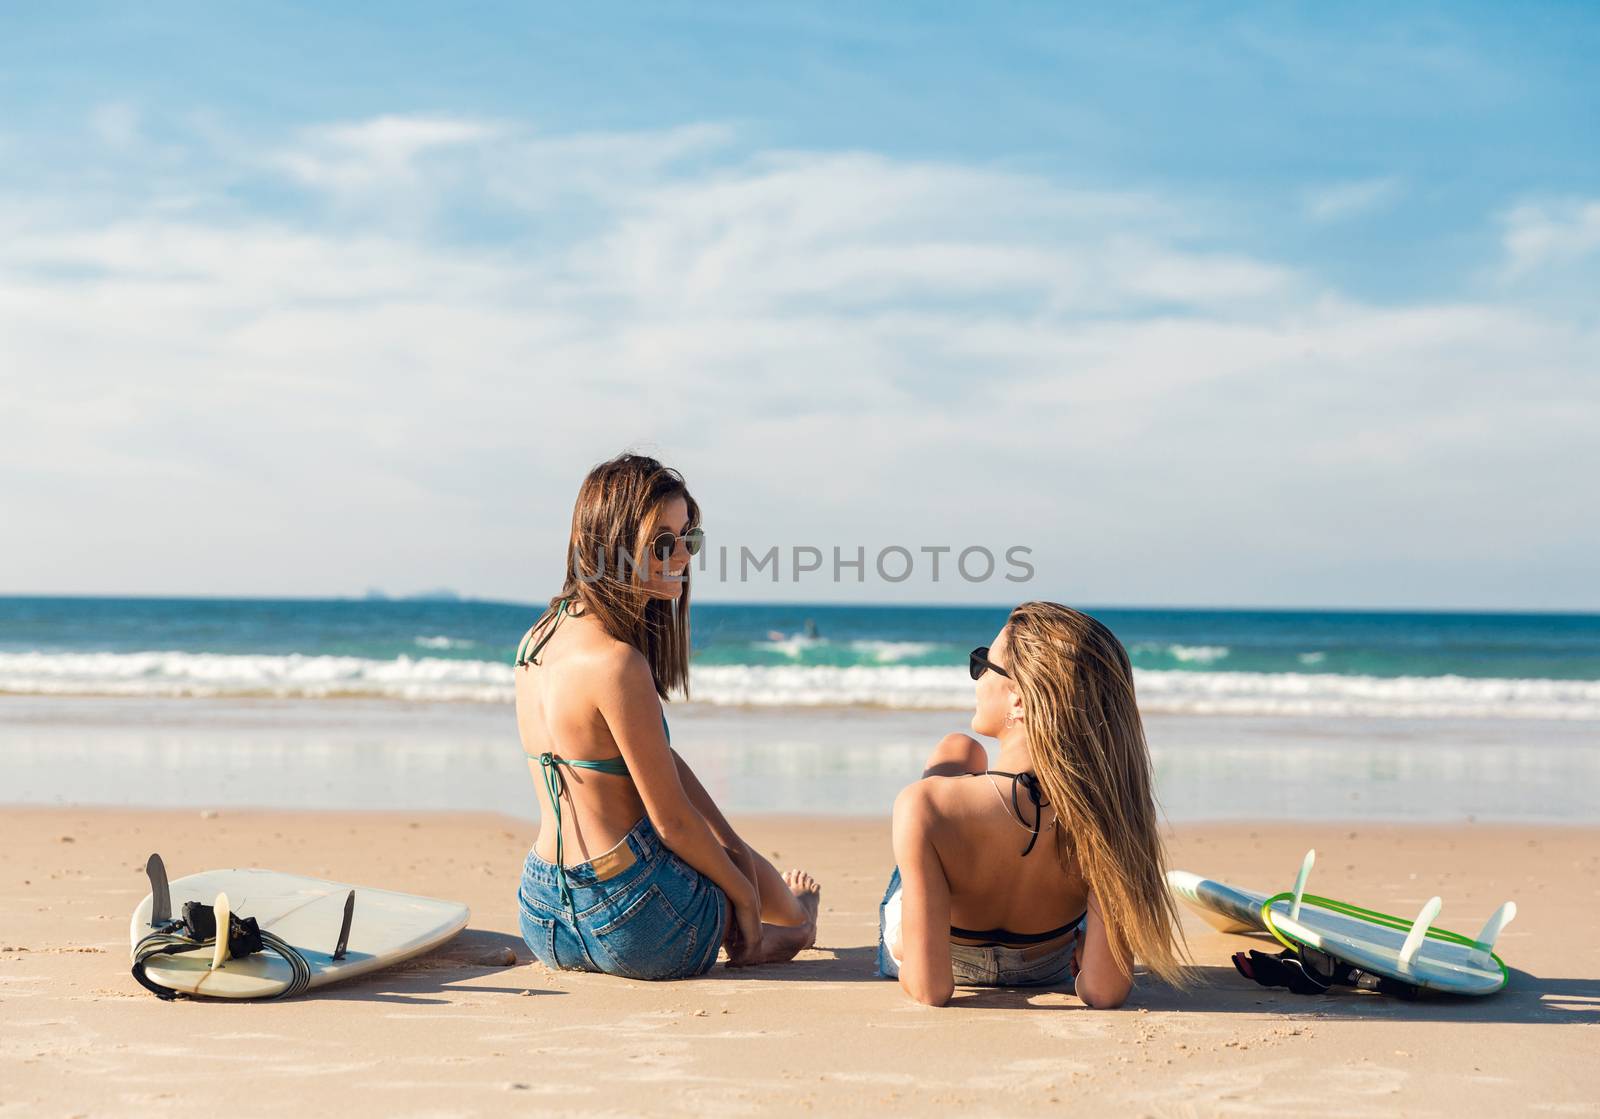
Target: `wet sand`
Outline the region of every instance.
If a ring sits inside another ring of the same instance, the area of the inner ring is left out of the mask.
[[[537,805],[510,711],[505,705],[347,700],[328,701],[10,696],[0,730],[7,780],[0,797],[14,803],[143,807],[376,809],[498,812],[531,820]],[[1249,717],[1156,715],[1145,718],[1161,804],[1173,821],[1261,819],[1597,824],[1594,790],[1600,789],[1600,722],[1566,721]],[[742,814],[795,813],[880,817],[945,733],[968,729],[968,712],[863,708],[734,708],[676,702],[669,710],[675,743],[724,810]]]

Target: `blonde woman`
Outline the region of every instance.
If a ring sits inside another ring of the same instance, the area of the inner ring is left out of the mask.
[[[736,834],[684,760],[672,748],[662,703],[672,691],[687,691],[689,645],[689,559],[700,547],[699,509],[679,474],[650,457],[626,454],[594,467],[581,486],[573,515],[564,586],[519,645],[515,678],[517,724],[540,800],[541,824],[535,847],[526,855],[519,893],[520,931],[535,956],[548,966],[654,980],[704,975],[726,946],[731,965],[786,961],[815,940],[817,884],[802,871],[781,875]]]
[[[993,769],[984,748],[971,736],[951,733],[936,746],[922,778],[899,794],[893,812],[893,840],[897,866],[880,912],[879,970],[922,1004],[947,1004],[957,982],[968,985],[1073,987],[1086,1006],[1119,1007],[1131,991],[1135,956],[1163,980],[1184,981],[1176,940],[1180,925],[1166,885],[1147,753],[1127,652],[1105,625],[1073,609],[1049,602],[1027,602],[1016,608],[991,645],[972,651],[969,668],[977,686],[972,731],[1000,742]]]

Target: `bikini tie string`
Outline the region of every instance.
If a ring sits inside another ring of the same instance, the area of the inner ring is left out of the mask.
[[[1025,771],[1017,776],[1013,781],[1012,792],[1012,807],[1019,821],[1023,819],[1018,800],[1017,789],[1019,785],[1025,789],[1035,810],[1035,816],[1031,830],[1031,836],[1028,844],[1022,853],[1024,857],[1029,854],[1037,842],[1042,821],[1042,808],[1048,804],[1043,798],[1042,792],[1033,773]]]
[[[538,755],[545,786],[553,810],[556,827],[556,867],[561,901],[576,920],[574,901],[564,869],[564,854],[563,831],[561,819],[560,799],[567,789],[565,775],[560,770],[553,752],[546,751]]]

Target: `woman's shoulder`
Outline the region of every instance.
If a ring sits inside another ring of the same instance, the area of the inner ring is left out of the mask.
[[[953,826],[972,814],[979,782],[974,780],[975,775],[966,774],[957,776],[926,776],[905,787],[897,798],[894,807],[894,817],[898,821],[932,830]]]
[[[564,651],[567,662],[607,681],[629,683],[642,674],[653,690],[653,678],[648,660],[638,648],[611,635],[597,619],[579,616],[572,619],[568,645]]]

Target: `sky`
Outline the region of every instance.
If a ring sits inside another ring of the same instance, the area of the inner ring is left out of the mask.
[[[0,594],[324,595],[449,588],[465,595],[527,602],[554,593],[575,489],[588,467],[626,448],[657,454],[688,478],[713,548],[782,549],[780,581],[699,578],[708,600],[986,602],[1038,597],[1105,605],[1600,610],[1600,143],[1600,9],[1587,5],[1139,5],[1094,14],[1060,5],[83,4],[0,8]],[[1029,548],[1030,582],[934,580],[925,561],[893,583],[870,560],[888,548]],[[791,572],[794,547],[870,557],[864,580]]]

